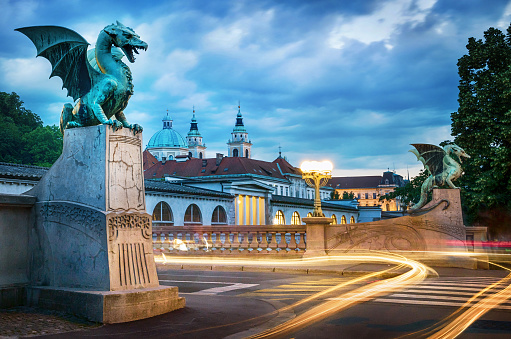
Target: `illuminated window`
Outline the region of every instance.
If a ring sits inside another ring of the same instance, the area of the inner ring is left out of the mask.
[[[333,213],[331,219],[332,217],[332,224],[337,224],[338,223],[337,220],[335,213],[334,215]]]
[[[293,211],[291,222],[292,225],[301,225],[301,222],[299,213],[296,210],[294,213]]]
[[[285,225],[285,218],[283,212],[280,210],[278,210],[275,216],[275,219],[274,224],[279,225]]]
[[[346,215],[342,215],[341,220],[341,224],[347,224],[347,220],[345,216]]]
[[[164,223],[173,223],[173,215],[171,210],[168,204],[167,203],[162,201],[157,204],[153,211],[152,218],[152,220],[159,223],[159,222]]]
[[[351,216],[350,221],[350,223],[356,223],[354,216]]]
[[[185,223],[189,223],[202,224],[202,219],[200,210],[198,206],[194,204],[191,204],[187,209],[185,213],[184,221]]]
[[[227,224],[226,212],[222,206],[218,206],[214,209],[211,222],[213,224]]]

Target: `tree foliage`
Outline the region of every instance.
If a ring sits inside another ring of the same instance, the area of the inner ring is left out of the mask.
[[[480,39],[470,38],[467,45],[468,54],[463,56],[458,60],[459,86],[459,110],[451,114],[452,124],[452,134],[455,138],[455,143],[464,149],[472,157],[462,164],[465,174],[460,178],[464,202],[471,220],[479,221],[492,210],[511,211],[511,25],[507,30],[507,35],[495,28],[489,28],[484,34],[484,40]],[[507,217],[508,227],[511,226]]]
[[[62,137],[56,126],[44,126],[38,115],[23,107],[23,102],[16,93],[10,93],[0,92],[0,125],[3,130],[0,134],[0,162],[5,162],[36,165],[49,167],[55,162],[62,152]]]
[[[352,200],[355,199],[355,193],[352,191],[348,193],[347,191],[344,191],[342,195],[342,199]]]

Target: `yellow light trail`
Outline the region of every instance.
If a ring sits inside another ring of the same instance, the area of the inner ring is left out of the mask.
[[[377,277],[394,270],[407,266],[410,270],[396,277],[381,281],[375,282],[369,285],[358,288],[350,292],[339,295],[336,299],[324,302],[289,321],[253,336],[249,338],[265,338],[281,336],[300,329],[323,319],[335,313],[359,303],[367,301],[383,294],[387,294],[411,284],[417,283],[425,279],[429,273],[437,274],[434,270],[416,261],[408,259],[400,255],[395,254],[374,252],[370,254],[321,257],[317,257],[282,261],[276,260],[251,260],[215,258],[172,257],[172,263],[191,264],[221,264],[228,265],[245,264],[265,266],[271,265],[278,266],[313,264],[318,265],[322,263],[332,264],[346,262],[375,262],[399,265],[382,271],[371,273],[331,287],[280,309],[275,312],[283,312],[314,300],[350,285],[362,282],[368,279]],[[192,332],[201,331],[206,329],[198,329]],[[217,326],[222,327],[227,325]]]
[[[485,288],[473,296],[456,312],[453,315],[458,313],[468,306],[469,308],[434,334],[428,337],[432,339],[446,339],[455,338],[459,335],[479,318],[492,309],[511,298],[511,287],[510,283],[511,279],[511,272],[509,275],[497,282]],[[498,292],[490,295],[471,306],[469,305],[473,302],[481,295],[499,286],[500,285],[508,285]],[[507,268],[497,264],[491,263],[504,269],[511,271]]]

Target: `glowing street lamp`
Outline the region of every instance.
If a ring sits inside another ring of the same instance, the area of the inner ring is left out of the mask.
[[[302,177],[309,186],[315,188],[315,197],[314,204],[313,217],[326,217],[322,211],[321,206],[320,192],[319,191],[320,187],[325,186],[328,181],[331,177],[331,174],[333,167],[332,163],[328,161],[324,161],[320,162],[316,161],[306,161],[301,164],[300,168],[302,172]]]

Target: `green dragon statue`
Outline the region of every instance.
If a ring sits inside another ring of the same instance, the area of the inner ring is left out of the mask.
[[[62,133],[68,128],[105,124],[111,125],[114,130],[124,127],[132,130],[135,134],[142,131],[142,127],[137,124],[129,124],[123,112],[133,92],[132,75],[128,66],[121,61],[122,55],[117,49],[118,47],[132,64],[135,60],[134,53],[138,54],[139,49],[147,50],[148,45],[130,28],[118,22],[105,27],[99,34],[96,44],[94,65],[89,62],[87,55],[88,42],[77,33],[67,28],[55,26],[35,26],[15,29],[24,34],[33,42],[37,49],[37,56],[41,56],[49,60],[52,65],[52,72],[50,77],[57,76],[63,80],[63,88],[68,89],[68,95],[77,101],[75,105],[65,104],[61,114],[60,129]]]
[[[447,184],[451,188],[458,188],[452,183],[463,174],[461,166],[462,158],[471,158],[461,147],[454,144],[448,144],[442,148],[438,146],[427,144],[411,144],[416,148],[409,151],[417,156],[418,161],[421,161],[430,175],[422,184],[420,201],[409,209],[411,213],[420,209],[426,204],[428,193],[435,187]]]

